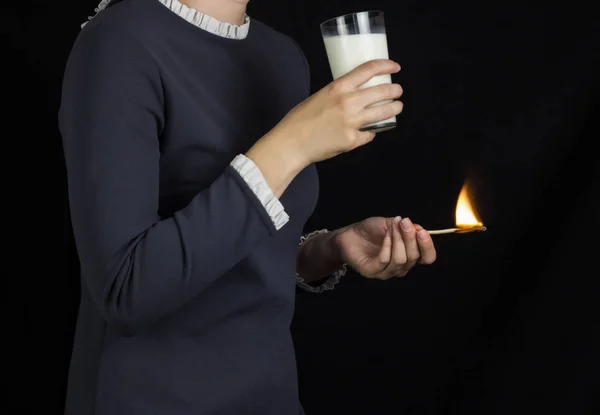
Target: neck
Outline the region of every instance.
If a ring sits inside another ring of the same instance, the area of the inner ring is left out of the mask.
[[[183,4],[199,11],[222,22],[238,25],[243,24],[245,19],[248,0],[178,0]]]

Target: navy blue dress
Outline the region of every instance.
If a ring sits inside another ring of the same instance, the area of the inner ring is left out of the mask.
[[[308,67],[301,51],[291,39],[252,19],[246,38],[233,39],[215,35],[190,23],[156,0],[127,0],[105,10],[86,25],[75,42],[66,69],[59,117],[67,166],[71,214],[82,274],[81,301],[70,371],[66,415],[184,415],[219,414],[294,415],[300,412],[295,355],[289,328],[294,310],[297,246],[302,230],[318,199],[318,179],[314,165],[302,171],[279,199],[290,219],[278,230],[267,210],[242,176],[229,164],[239,154],[243,154],[291,109],[309,95]]]

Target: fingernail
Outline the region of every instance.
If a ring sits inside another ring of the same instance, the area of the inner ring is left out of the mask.
[[[424,230],[420,230],[417,234],[418,239],[423,242],[427,241],[430,237],[429,233],[426,230],[422,229]]]
[[[401,222],[401,226],[404,231],[409,231],[413,229],[413,226],[411,220],[408,218],[404,218]]]
[[[400,64],[396,63],[397,68],[398,72],[401,68]]]
[[[393,221],[394,221],[394,224],[398,224],[401,220],[402,219],[401,216],[396,216],[398,217],[395,217]]]

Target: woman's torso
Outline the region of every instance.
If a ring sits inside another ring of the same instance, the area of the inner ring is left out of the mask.
[[[255,247],[254,251],[208,288],[181,308],[143,331],[127,334],[105,324],[83,286],[81,306],[71,368],[67,414],[85,415],[156,414],[180,415],[195,414],[294,414],[298,406],[295,361],[289,329],[294,307],[296,250],[299,236],[316,203],[318,188],[316,169],[312,165],[297,176],[280,199],[291,220],[272,237]],[[307,97],[309,90],[307,74],[301,53],[290,39],[253,20],[248,37],[243,40],[227,39],[202,31],[154,0],[128,0],[98,15],[97,19],[111,20],[111,24],[131,25],[141,45],[153,55],[161,79],[164,113],[164,127],[159,133],[160,146],[159,215],[167,217],[186,206],[195,195],[208,188],[237,154],[243,153],[268,131],[294,106]]]

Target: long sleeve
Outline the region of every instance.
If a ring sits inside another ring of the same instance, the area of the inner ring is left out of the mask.
[[[273,221],[257,196],[234,167],[230,166],[207,188],[195,196],[188,205],[168,218],[158,217],[160,141],[159,137],[164,125],[164,100],[160,75],[152,56],[136,38],[126,30],[93,22],[80,35],[74,46],[66,68],[59,119],[67,167],[69,196],[73,228],[85,284],[97,306],[108,322],[128,331],[149,324],[173,311],[198,294],[233,267],[259,243],[278,231]],[[276,202],[271,201],[272,213],[279,217],[278,228],[285,224],[288,218]]]

